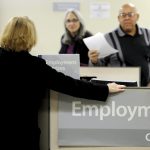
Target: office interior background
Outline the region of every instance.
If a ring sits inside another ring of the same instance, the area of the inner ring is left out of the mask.
[[[34,21],[37,30],[38,36],[38,42],[36,46],[32,49],[31,54],[35,55],[42,54],[40,55],[47,54],[58,54],[58,52],[60,48],[60,40],[61,36],[64,32],[64,25],[63,23],[64,19],[65,11],[58,10],[54,10],[54,4],[59,3],[78,3],[79,5],[79,9],[81,13],[83,16],[85,24],[87,30],[91,31],[94,34],[98,32],[102,32],[103,33],[108,32],[112,30],[118,26],[118,22],[117,18],[118,12],[119,9],[122,4],[130,2],[136,5],[137,8],[140,14],[140,18],[139,19],[138,24],[143,27],[150,28],[150,19],[148,15],[149,13],[150,4],[149,0],[129,0],[131,1],[123,0],[10,0],[0,0],[0,32],[2,32],[4,26],[11,17],[18,16],[27,16]],[[102,16],[98,16],[98,13],[96,16],[92,16],[94,15],[91,8],[95,6],[95,3],[99,5],[104,6],[107,12]]]

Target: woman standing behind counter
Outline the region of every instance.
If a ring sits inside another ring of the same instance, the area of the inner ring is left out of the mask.
[[[82,17],[79,11],[78,11],[74,9],[68,9],[66,12],[64,20],[65,33],[62,35],[61,40],[61,48],[59,52],[61,54],[80,54],[80,66],[87,66],[89,62],[88,53],[89,50],[88,49],[85,44],[84,45],[83,38],[84,38],[92,36],[92,34],[88,31],[85,28],[84,22]]]

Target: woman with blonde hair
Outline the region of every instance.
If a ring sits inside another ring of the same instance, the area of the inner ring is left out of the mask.
[[[42,99],[47,89],[51,89],[60,92],[74,96],[79,97],[90,99],[95,99],[103,101],[107,99],[109,93],[124,91],[124,86],[113,83],[106,85],[94,85],[94,84],[77,80],[58,72],[50,67],[46,63],[43,59],[33,56],[29,53],[32,48],[36,44],[37,40],[36,31],[34,24],[28,17],[14,17],[9,20],[1,36],[0,43],[1,47],[0,48],[0,74],[1,80],[0,85],[1,115],[1,147],[7,150],[9,149],[20,150],[39,150],[39,144],[40,130],[38,126],[38,110]]]

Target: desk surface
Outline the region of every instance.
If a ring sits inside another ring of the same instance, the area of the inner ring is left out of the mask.
[[[140,71],[139,67],[80,67],[80,76],[98,76],[96,77],[102,80],[118,80],[116,81],[120,80],[121,82],[121,80],[125,81],[123,80],[130,81],[137,81],[138,85],[139,85],[140,79]]]

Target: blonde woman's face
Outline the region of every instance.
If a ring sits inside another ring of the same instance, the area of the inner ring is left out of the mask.
[[[65,23],[66,27],[73,36],[77,31],[78,31],[80,27],[80,23],[77,17],[72,13],[68,13],[66,17]]]

